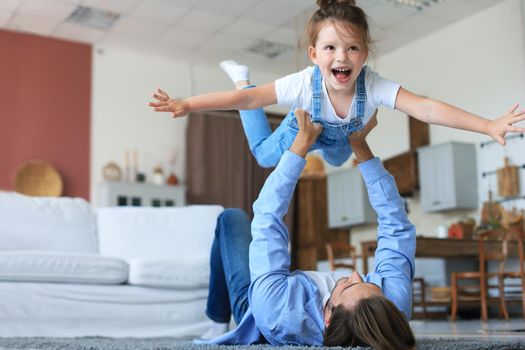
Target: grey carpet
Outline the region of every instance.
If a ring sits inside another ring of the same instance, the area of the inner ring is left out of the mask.
[[[66,350],[171,350],[269,350],[274,347],[267,345],[239,346],[210,346],[193,344],[190,342],[172,338],[155,338],[151,339],[129,338],[116,338],[87,337],[83,338],[0,338],[0,349],[19,350]],[[486,339],[473,338],[451,339],[426,338],[418,339],[417,350],[424,350],[451,349],[466,350],[476,349],[491,350],[510,350],[525,349],[525,339],[514,338]],[[304,350],[321,349],[326,350],[330,348],[292,346],[282,346],[278,350]],[[353,348],[357,350],[365,348]],[[340,348],[331,348],[335,350]]]

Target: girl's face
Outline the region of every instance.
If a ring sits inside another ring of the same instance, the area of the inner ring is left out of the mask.
[[[309,46],[309,56],[313,63],[318,65],[323,76],[327,88],[329,92],[338,92],[353,93],[355,88],[354,84],[367,58],[368,52],[364,43],[361,35],[355,31],[347,31],[342,23],[334,23],[327,21],[320,29],[315,47]]]

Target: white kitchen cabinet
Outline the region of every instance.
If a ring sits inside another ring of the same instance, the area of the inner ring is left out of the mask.
[[[418,148],[418,158],[420,193],[421,193],[421,206],[424,211],[429,212],[459,209],[476,209],[478,205],[477,194],[477,181],[476,168],[475,145],[470,143],[451,142]]]
[[[328,219],[330,228],[338,228],[376,222],[376,215],[369,202],[367,190],[358,168],[352,168],[338,171],[328,175],[327,182],[328,204]]]

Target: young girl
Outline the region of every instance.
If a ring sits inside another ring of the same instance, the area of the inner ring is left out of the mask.
[[[182,100],[170,99],[166,93],[158,89],[152,96],[158,101],[148,103],[157,111],[172,112],[175,118],[193,111],[219,109],[235,109],[252,111],[241,111],[241,120],[252,152],[261,166],[266,167],[275,166],[284,152],[290,147],[298,130],[293,110],[299,108],[309,112],[313,121],[322,125],[323,131],[310,150],[319,149],[328,163],[337,167],[347,160],[352,152],[348,139],[353,132],[360,131],[373,117],[379,105],[394,108],[425,122],[478,132],[490,136],[504,146],[506,132],[524,132],[525,128],[516,127],[512,125],[525,119],[525,111],[516,112],[518,104],[514,105],[506,114],[494,120],[486,119],[442,102],[413,94],[396,83],[381,77],[365,65],[370,50],[371,42],[366,14],[356,5],[354,0],[316,0],[319,8],[310,18],[306,30],[308,41],[308,54],[314,66],[259,87],[249,85],[247,68],[232,61],[223,62],[221,66],[235,82],[239,90],[211,93],[192,97]],[[273,134],[261,107],[277,103],[291,106],[292,110]]]

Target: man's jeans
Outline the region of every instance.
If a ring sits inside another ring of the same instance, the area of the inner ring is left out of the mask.
[[[221,323],[229,323],[232,313],[238,325],[248,308],[248,291],[250,284],[249,257],[249,246],[252,239],[250,221],[246,213],[239,209],[227,209],[218,217],[214,240],[211,248],[210,263],[210,275],[209,292],[206,313],[211,320]]]

